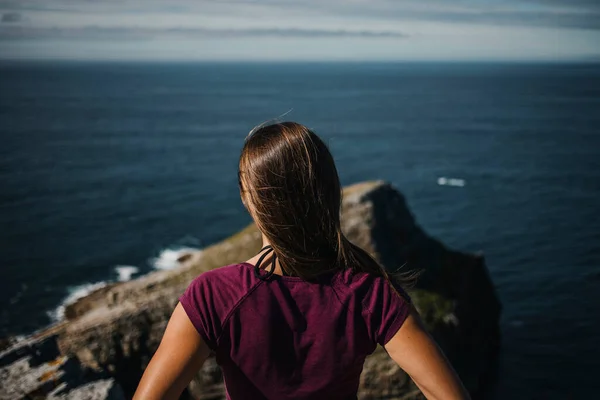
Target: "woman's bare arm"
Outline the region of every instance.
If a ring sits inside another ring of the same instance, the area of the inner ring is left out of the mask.
[[[163,400],[178,399],[195,374],[202,366],[209,354],[209,349],[190,321],[182,306],[178,303],[170,319],[159,347],[145,371],[134,396],[133,400]]]
[[[394,337],[385,345],[385,349],[391,357],[404,371],[408,373],[426,397],[433,400],[461,400],[471,398],[462,383],[441,350],[425,330],[418,314],[413,307],[410,314]]]

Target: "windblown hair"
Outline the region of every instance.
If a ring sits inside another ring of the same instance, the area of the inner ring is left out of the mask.
[[[354,272],[367,272],[390,279],[385,269],[365,251],[348,240],[341,230],[340,212],[342,199],[342,192],[337,170],[332,155],[324,142],[314,133],[304,126],[293,122],[283,122],[256,128],[247,137],[240,156],[238,177],[242,201],[251,214],[260,231],[267,237],[285,273],[309,280],[325,273],[350,267]],[[401,284],[397,278],[394,283]]]

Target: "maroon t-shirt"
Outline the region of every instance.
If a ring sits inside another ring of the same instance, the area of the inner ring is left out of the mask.
[[[356,399],[360,376],[366,356],[373,352],[377,344],[384,345],[393,337],[408,316],[410,299],[400,288],[397,294],[385,279],[364,273],[354,273],[348,268],[314,282],[308,282],[296,277],[274,275],[267,281],[257,278],[252,264],[242,263],[223,267],[203,273],[192,282],[179,300],[191,321],[201,336],[215,353],[217,362],[222,368],[228,399]]]

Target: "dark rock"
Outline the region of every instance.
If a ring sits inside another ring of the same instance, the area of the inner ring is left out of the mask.
[[[402,195],[389,184],[372,182],[369,190],[346,191],[344,215],[354,215],[359,222],[357,227],[346,233],[356,243],[370,250],[391,271],[407,263],[401,271],[422,271],[415,290],[410,293],[416,306],[433,336],[444,351],[474,397],[478,396],[483,388],[493,376],[494,364],[500,344],[499,322],[501,307],[485,265],[484,257],[480,254],[472,255],[447,249],[441,242],[428,236],[416,223]],[[370,221],[367,232],[362,231],[365,227],[359,221]],[[360,242],[354,240],[358,237]]]
[[[177,258],[177,262],[182,263],[189,261],[193,256],[193,254],[191,253],[186,253],[184,254],[183,254]]]
[[[41,339],[32,338],[17,343],[0,353],[0,400],[41,399],[90,400],[124,400],[125,396],[115,379],[103,374],[87,370],[77,359],[60,355],[56,341],[56,336],[48,336]]]

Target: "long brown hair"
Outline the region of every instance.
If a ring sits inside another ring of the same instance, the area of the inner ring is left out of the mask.
[[[313,132],[304,126],[294,122],[282,122],[256,128],[246,138],[240,157],[238,178],[242,200],[252,216],[259,229],[268,239],[284,273],[310,279],[334,270],[349,268],[356,272],[367,272],[390,279],[385,269],[365,251],[348,240],[341,230],[340,212],[342,199],[342,192],[337,170],[332,156],[326,144]],[[393,282],[401,284],[396,277]]]

